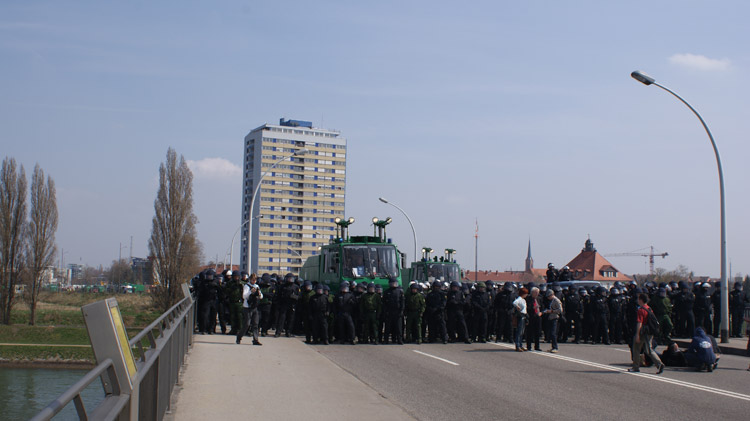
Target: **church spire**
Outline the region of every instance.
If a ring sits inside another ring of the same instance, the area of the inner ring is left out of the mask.
[[[528,250],[526,259],[525,264],[525,271],[529,273],[530,273],[533,268],[533,259],[531,255],[531,245],[530,240],[529,238],[528,246]]]

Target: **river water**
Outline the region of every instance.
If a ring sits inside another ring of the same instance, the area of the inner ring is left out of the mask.
[[[8,368],[0,366],[0,420],[27,420],[35,415],[85,375],[89,370],[72,369],[28,368]],[[100,380],[94,380],[82,394],[84,405],[89,412],[102,401],[104,394]],[[72,401],[53,419],[58,420],[79,420],[74,405]]]

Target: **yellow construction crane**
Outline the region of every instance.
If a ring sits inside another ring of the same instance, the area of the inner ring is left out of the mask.
[[[650,274],[655,274],[654,257],[660,257],[664,258],[670,255],[666,252],[657,252],[653,246],[648,247],[650,248],[645,248],[641,249],[631,252],[621,253],[617,253],[604,255],[604,257],[632,256],[645,257],[649,257],[649,264]],[[650,253],[646,251],[650,249]]]

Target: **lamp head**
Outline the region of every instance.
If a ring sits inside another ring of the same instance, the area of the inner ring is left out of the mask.
[[[636,70],[631,73],[631,77],[647,86],[652,84],[655,83],[655,79],[640,71]]]
[[[379,200],[384,203],[389,203],[388,200],[384,199],[386,198],[380,197]]]

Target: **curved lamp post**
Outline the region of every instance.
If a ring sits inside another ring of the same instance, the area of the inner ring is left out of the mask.
[[[261,187],[263,178],[280,163],[291,158],[303,155],[310,151],[306,148],[302,148],[293,153],[292,155],[286,156],[280,159],[267,168],[262,174],[259,179],[250,201],[250,209],[248,219],[245,223],[254,220],[252,216],[254,209],[254,205],[255,199]],[[252,224],[248,224],[248,231],[247,243],[248,247],[247,254],[248,273],[252,273],[252,262],[251,258],[252,250]]]
[[[725,209],[724,177],[719,153],[713,137],[708,127],[703,119],[697,111],[686,101],[673,91],[655,82],[655,79],[640,71],[635,71],[631,73],[631,77],[645,85],[654,85],[664,90],[674,96],[689,108],[701,122],[711,142],[715,155],[718,168],[720,189],[720,210],[721,238],[720,237],[721,258],[721,343],[728,343],[728,321],[729,317],[728,304],[728,281],[726,271],[726,232]]]
[[[411,227],[413,233],[414,243],[414,261],[417,261],[417,235],[413,224],[411,220],[404,210],[395,204],[380,196],[379,200],[384,203],[389,204],[393,206],[401,212],[407,219]]]

